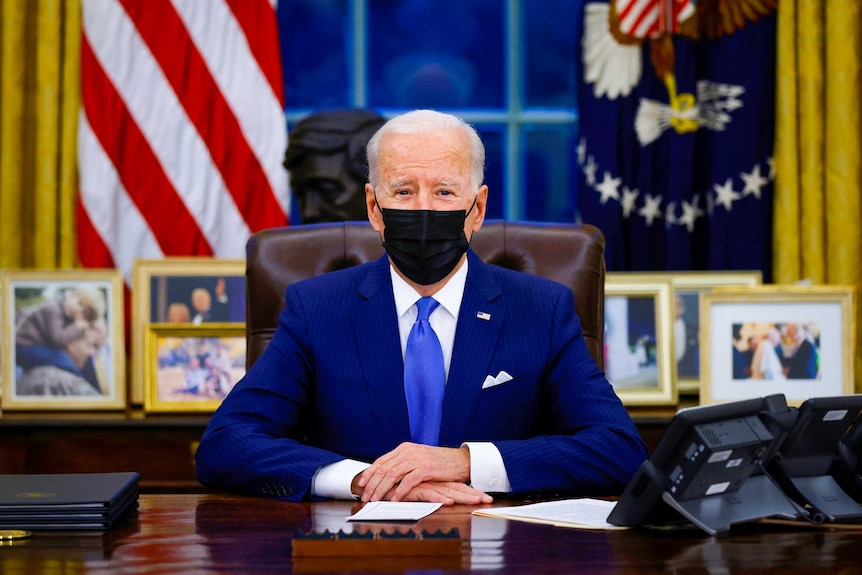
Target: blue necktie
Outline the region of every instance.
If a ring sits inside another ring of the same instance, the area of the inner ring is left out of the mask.
[[[432,445],[438,445],[443,398],[445,389],[445,372],[441,344],[427,319],[440,303],[430,297],[422,297],[417,303],[418,315],[408,337],[404,361],[404,382],[412,440],[417,443]]]

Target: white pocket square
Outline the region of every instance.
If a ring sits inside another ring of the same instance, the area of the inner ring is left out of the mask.
[[[511,375],[505,371],[500,371],[495,378],[490,375],[486,376],[482,386],[482,389],[493,387],[507,382],[513,379]]]

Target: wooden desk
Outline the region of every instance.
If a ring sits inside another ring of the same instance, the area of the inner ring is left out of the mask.
[[[292,560],[291,538],[296,530],[346,528],[344,517],[351,512],[351,502],[332,502],[296,504],[217,494],[141,495],[140,510],[110,532],[36,532],[30,540],[0,545],[0,573],[82,573],[86,572],[159,573],[201,573],[400,572],[439,569],[451,574],[484,571],[496,573],[761,573],[850,573],[859,571],[858,547],[862,531],[814,529],[792,530],[776,526],[758,525],[736,526],[727,537],[711,538],[699,531],[658,532],[645,530],[589,531],[471,516],[472,506],[445,507],[412,527],[423,530],[458,528],[462,535],[462,554],[449,558],[396,558]],[[365,523],[351,526],[357,530],[380,529]]]
[[[0,418],[0,474],[25,473],[65,473],[135,471],[141,474],[140,490],[144,493],[187,492],[203,492],[195,476],[194,451],[209,420],[209,415],[167,415],[145,416],[139,409],[125,413],[90,413],[36,414],[4,412]],[[642,410],[631,414],[645,442],[652,452],[673,416],[673,410]]]
[[[135,471],[141,474],[141,492],[186,492],[203,490],[195,477],[194,452],[209,419],[208,415],[145,417],[140,412],[122,413],[99,413],[29,414],[4,412],[0,420],[0,473],[69,473]]]

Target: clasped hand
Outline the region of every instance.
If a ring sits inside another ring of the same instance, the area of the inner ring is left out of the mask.
[[[353,481],[354,493],[360,493],[363,502],[383,500],[400,501],[426,501],[450,505],[455,503],[464,504],[491,503],[492,497],[466,484],[470,476],[470,456],[468,447],[454,448],[445,448],[406,442],[375,460],[370,467],[358,475]]]

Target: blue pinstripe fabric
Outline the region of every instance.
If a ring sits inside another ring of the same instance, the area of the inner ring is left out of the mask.
[[[369,462],[411,439],[398,326],[388,262],[385,258],[294,284],[288,289],[279,327],[270,345],[213,416],[197,451],[197,477],[208,486],[270,496],[274,489],[292,501],[306,498],[316,469],[346,457]],[[578,494],[620,492],[647,454],[630,417],[589,354],[574,309],[573,295],[567,287],[541,278],[488,265],[469,250],[470,263],[443,400],[439,446],[457,447],[464,441],[493,441],[501,453],[514,493],[559,492]],[[483,380],[504,370],[514,377],[510,382],[483,389]]]

